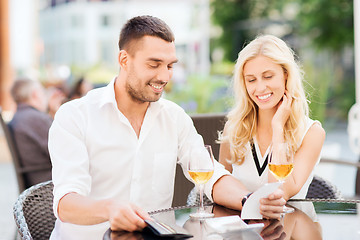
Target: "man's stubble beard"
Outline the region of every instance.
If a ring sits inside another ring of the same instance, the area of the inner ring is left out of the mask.
[[[127,94],[131,97],[132,100],[138,103],[153,102],[155,102],[159,100],[162,94],[163,93],[153,93],[154,95],[154,97],[146,96],[146,94],[144,90],[146,90],[147,86],[149,86],[149,81],[146,82],[143,87],[143,90],[138,90],[130,84],[131,80],[131,76],[129,76],[128,80],[126,83],[126,90]],[[132,79],[136,79],[136,77],[134,75]],[[139,86],[138,89],[141,89],[142,87],[143,86]],[[142,81],[137,81],[140,82]]]

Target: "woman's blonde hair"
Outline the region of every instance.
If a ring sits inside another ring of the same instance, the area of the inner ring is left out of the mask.
[[[285,124],[284,129],[284,137],[286,142],[290,143],[291,149],[295,152],[299,146],[297,145],[305,129],[306,118],[308,115],[308,102],[306,98],[302,82],[303,78],[303,74],[301,69],[295,59],[295,55],[291,48],[289,48],[283,40],[271,35],[263,35],[256,38],[240,51],[234,70],[233,84],[233,88],[235,96],[235,105],[231,111],[227,114],[226,132],[226,136],[223,134],[220,138],[220,142],[228,142],[230,146],[230,152],[231,156],[230,163],[242,164],[246,155],[246,144],[256,135],[257,129],[257,117],[258,106],[252,101],[247,92],[244,79],[243,72],[244,65],[250,60],[260,55],[270,58],[274,63],[279,64],[287,75],[286,86],[285,86],[293,100],[291,107],[291,112],[289,118]]]

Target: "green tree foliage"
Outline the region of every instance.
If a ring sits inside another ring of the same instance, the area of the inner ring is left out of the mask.
[[[186,85],[178,87],[173,88],[168,92],[164,96],[165,98],[175,102],[181,106],[188,113],[198,113],[221,112],[227,112],[232,104],[233,96],[228,92],[230,81],[227,77],[213,76],[192,75],[187,78]]]
[[[220,26],[222,30],[222,34],[220,38],[213,42],[217,46],[221,46],[224,50],[225,54],[224,55],[225,60],[234,61],[237,57],[238,52],[241,50],[245,42],[251,40],[254,36],[254,31],[255,27],[249,19],[258,19],[266,17],[271,10],[282,8],[282,3],[286,0],[211,0],[212,18],[214,24]]]
[[[354,37],[353,24],[353,0],[211,0],[212,17],[213,23],[221,27],[222,31],[221,37],[212,43],[216,46],[221,46],[225,52],[225,60],[234,61],[245,42],[253,38],[256,33],[261,32],[263,26],[256,26],[255,21],[260,19],[263,21],[271,21],[268,16],[272,12],[277,11],[282,15],[283,8],[290,4],[296,4],[298,8],[298,13],[295,20],[297,28],[297,33],[295,33],[310,39],[312,44],[321,49],[327,49],[333,51],[340,51],[346,46],[352,46]]]
[[[317,86],[321,82],[327,81],[327,87],[323,88],[314,88],[312,92],[318,92],[319,96],[322,96],[321,100],[326,101],[326,113],[323,117],[329,116],[341,120],[346,120],[348,111],[355,101],[354,80],[354,72],[352,67],[343,63],[343,59],[347,57],[343,49],[354,46],[353,4],[353,0],[297,0],[299,3],[299,12],[297,18],[299,29],[298,34],[310,40],[309,43],[318,50],[317,56],[321,52],[326,52],[330,56],[326,59],[322,59],[323,66],[326,62],[326,66],[320,67],[314,67],[313,72],[317,71],[319,73],[317,77],[313,78],[309,75],[310,69],[306,70],[310,81]],[[314,114],[321,115],[324,111],[321,104],[314,100],[310,106]]]
[[[339,51],[348,46],[353,46],[354,35],[353,26],[353,0],[298,0],[299,6],[298,22],[300,27],[299,32],[301,35],[305,35],[311,39],[312,43],[320,49],[327,49],[333,51]]]
[[[218,25],[222,28],[222,35],[214,45],[219,45],[223,48],[225,53],[224,58],[228,60],[233,61],[236,59],[236,55],[239,51],[247,35],[246,31],[242,32],[236,29],[236,25],[239,21],[248,19],[250,16],[252,7],[251,5],[251,1],[233,0],[213,0],[211,6],[213,10],[212,16],[214,23]]]
[[[354,45],[353,0],[234,0],[211,0],[212,14],[212,19],[215,24],[221,27],[222,31],[221,37],[212,41],[212,48],[220,47],[225,51],[224,60],[234,62],[238,53],[247,41],[251,40],[258,34],[263,32],[269,25],[278,23],[278,26],[290,26],[286,36],[296,41],[296,52],[306,58],[300,59],[306,67],[306,78],[311,87],[306,88],[310,96],[312,117],[326,120],[327,116],[344,118],[354,101],[354,73],[352,64],[344,64],[344,59],[352,56],[345,52]],[[295,11],[291,18],[287,18],[287,12],[290,8]]]

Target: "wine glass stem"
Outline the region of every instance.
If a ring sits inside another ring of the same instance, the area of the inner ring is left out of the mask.
[[[200,211],[203,212],[204,210],[203,200],[204,188],[204,184],[200,184],[199,187],[200,203]]]

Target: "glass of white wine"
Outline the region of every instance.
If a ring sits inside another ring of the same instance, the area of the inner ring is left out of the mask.
[[[271,146],[271,149],[269,157],[269,169],[270,171],[277,180],[283,184],[286,178],[292,173],[294,164],[293,165],[294,154],[287,143],[279,143]],[[284,210],[283,213],[290,213],[294,212],[294,209],[290,207],[284,206]]]
[[[196,213],[190,214],[190,217],[195,218],[201,218],[199,219],[212,217],[215,215],[212,213],[206,212],[204,208],[203,202],[204,186],[212,176],[214,171],[214,159],[211,146],[206,144],[204,147],[192,147],[189,152],[189,159],[187,169],[190,176],[194,182],[198,186],[200,197],[200,206]]]

